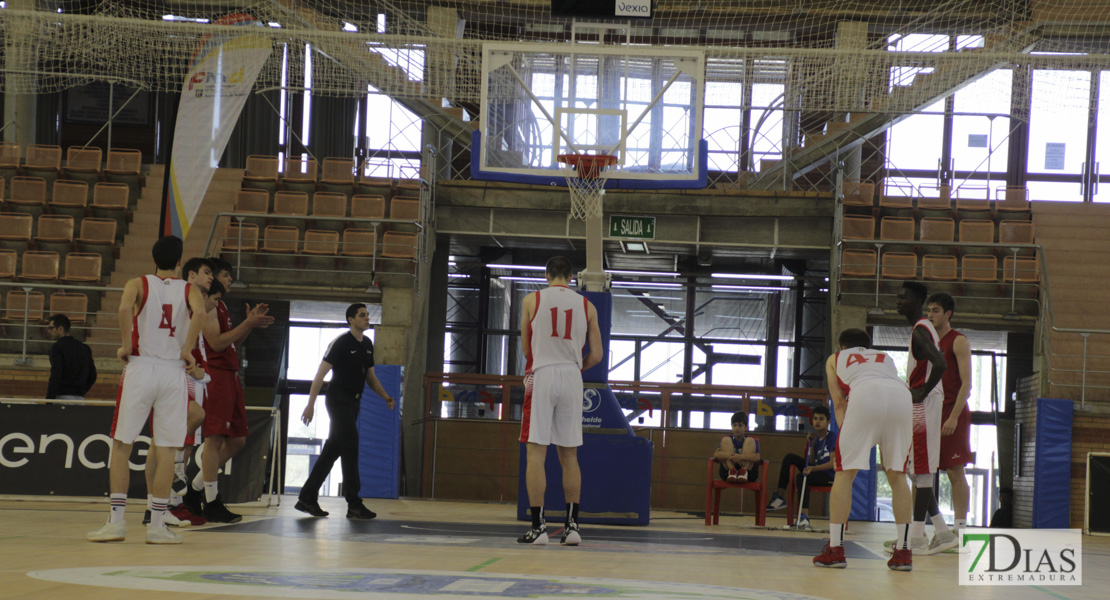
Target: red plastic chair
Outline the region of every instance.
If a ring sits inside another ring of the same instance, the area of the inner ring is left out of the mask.
[[[743,510],[743,489],[751,490],[755,493],[757,506],[755,516],[755,522],[757,526],[766,526],[766,509],[768,502],[768,495],[767,474],[770,464],[768,460],[762,460],[758,482],[734,483],[720,480],[717,473],[719,463],[713,458],[709,458],[707,474],[705,514],[705,525],[717,525],[719,521],[721,494],[723,490],[733,488],[741,490],[740,495],[740,509]]]

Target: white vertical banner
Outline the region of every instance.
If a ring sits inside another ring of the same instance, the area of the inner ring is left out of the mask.
[[[184,239],[198,210],[251,89],[272,51],[270,37],[250,33],[249,27],[259,25],[251,16],[239,14],[225,16],[213,23],[219,25],[245,25],[243,34],[222,34],[208,36],[200,42],[189,71],[183,83],[172,145],[165,200],[167,233]]]

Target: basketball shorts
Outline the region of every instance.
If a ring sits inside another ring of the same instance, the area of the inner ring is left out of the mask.
[[[583,384],[580,370],[575,364],[544,366],[525,376],[525,394],[520,441],[544,445],[554,444],[565,447],[576,447],[582,445]]]
[[[913,440],[906,473],[913,475],[924,475],[936,473],[939,467],[941,435],[943,395],[938,384],[922,403],[913,405]]]
[[[205,418],[203,428],[203,436],[220,435],[231,437],[246,437],[248,430],[243,391],[237,372],[216,368],[209,368],[209,374],[212,380],[207,385],[205,401]]]
[[[955,431],[950,435],[946,436],[942,435],[940,441],[940,452],[939,469],[943,470],[966,465],[972,461],[972,455],[970,447],[970,435],[971,417],[969,407],[965,406],[957,419],[957,425]],[[943,405],[941,424],[947,421],[956,403],[947,403]]]
[[[154,442],[157,446],[170,447],[182,447],[186,436],[187,408],[187,376],[182,361],[172,361],[149,357],[131,356],[121,378],[111,433],[113,438],[127,444],[133,443],[140,433],[146,420],[150,417]]]
[[[188,392],[190,402],[195,402],[203,408],[206,394],[207,383],[193,379],[190,375],[187,379],[189,389]],[[203,424],[195,430],[187,432],[185,443],[186,446],[196,445],[202,436],[203,430]]]
[[[913,419],[911,395],[905,384],[899,381],[872,380],[860,383],[851,390],[844,420],[837,438],[835,461],[835,470],[870,470],[870,449],[879,444],[884,469],[900,470],[905,469],[906,459],[911,447]]]

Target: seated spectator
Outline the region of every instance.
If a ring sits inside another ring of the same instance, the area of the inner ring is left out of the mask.
[[[714,459],[719,463],[719,473],[722,480],[735,483],[741,483],[758,480],[758,468],[761,460],[758,441],[756,438],[747,436],[748,426],[748,414],[739,410],[733,414],[731,418],[732,435],[723,437],[714,455]]]
[[[802,511],[796,527],[803,529],[810,527],[808,516],[809,501],[808,486],[830,486],[834,478],[836,435],[829,433],[830,411],[826,406],[818,406],[813,409],[812,422],[815,431],[807,434],[810,452],[808,460],[798,455],[792,453],[785,456],[781,465],[778,487],[768,505],[767,510],[779,510],[788,506],[784,496],[789,480],[790,466],[796,467],[798,471],[796,475],[795,486],[800,491]]]
[[[993,514],[989,524],[989,528],[1013,528],[1013,512],[1012,508],[1013,496],[1013,492],[1012,488],[1006,487],[999,488],[999,500],[1000,506]]]

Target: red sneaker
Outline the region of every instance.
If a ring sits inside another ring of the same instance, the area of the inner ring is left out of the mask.
[[[818,567],[833,568],[846,568],[846,561],[843,546],[833,547],[827,542],[821,554],[813,558],[813,564]]]
[[[195,526],[203,525],[207,523],[206,519],[204,517],[196,515],[189,511],[184,504],[180,504],[170,509],[170,513],[182,521],[186,521]]]
[[[737,483],[744,483],[748,482],[748,474],[745,468],[739,466],[736,470],[736,477],[733,481]]]
[[[738,481],[738,470],[735,468],[729,470],[727,480],[728,482],[732,482],[734,483]]]
[[[906,549],[894,549],[892,555],[887,564],[889,569],[899,571],[912,571],[912,550]]]

